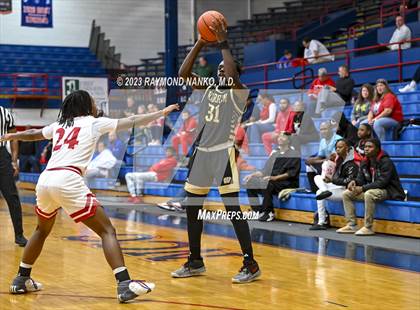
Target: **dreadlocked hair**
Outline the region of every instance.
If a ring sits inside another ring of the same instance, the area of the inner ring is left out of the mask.
[[[91,97],[87,91],[81,90],[77,90],[66,96],[62,104],[59,114],[58,119],[58,123],[65,127],[69,127],[73,126],[75,117],[93,115],[93,102]]]

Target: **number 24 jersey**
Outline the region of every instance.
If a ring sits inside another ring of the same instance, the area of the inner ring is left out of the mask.
[[[47,139],[53,139],[52,154],[46,169],[69,166],[73,166],[79,168],[84,172],[91,160],[99,139],[103,134],[108,133],[116,129],[118,123],[118,119],[111,119],[103,117],[97,118],[90,116],[75,117],[73,126],[67,127],[56,122],[42,129],[42,135]]]

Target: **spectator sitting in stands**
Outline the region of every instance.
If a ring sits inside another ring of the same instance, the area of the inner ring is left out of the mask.
[[[406,196],[400,182],[398,174],[394,164],[390,158],[385,152],[381,150],[381,142],[377,139],[368,139],[365,144],[365,148],[366,160],[361,163],[356,180],[349,183],[346,190],[343,194],[343,201],[347,225],[337,230],[338,233],[354,233],[359,236],[373,235],[374,232],[372,228],[374,219],[375,203],[388,199],[397,200],[404,200]],[[357,221],[353,200],[362,200],[365,204],[365,208],[364,227],[357,231]]]
[[[314,180],[318,188],[316,199],[317,199],[318,222],[313,225],[309,230],[324,230],[328,228],[326,220],[327,216],[324,199],[325,199],[342,201],[342,195],[349,183],[356,178],[358,171],[358,167],[354,161],[354,153],[353,149],[348,141],[344,139],[341,139],[336,142],[335,148],[336,152],[335,161],[335,170],[331,175],[316,175]]]
[[[39,163],[42,165],[46,165],[48,162],[51,156],[52,152],[52,141],[49,141],[48,143],[43,149],[40,155]]]
[[[150,130],[150,134],[152,139],[150,143],[148,144],[153,145],[160,145],[160,140],[162,136],[163,130],[164,121],[164,117],[162,117],[148,124],[147,127]],[[160,111],[156,105],[151,103],[147,107],[148,113],[152,113]]]
[[[129,201],[135,203],[141,202],[141,197],[143,196],[144,184],[146,182],[162,182],[166,181],[171,177],[173,170],[177,165],[177,161],[175,155],[175,149],[172,147],[168,147],[166,150],[166,157],[150,167],[148,172],[137,172],[127,173],[125,177],[130,197]]]
[[[172,137],[172,145],[174,148],[177,155],[179,151],[179,143],[182,147],[182,152],[184,156],[187,156],[190,147],[194,141],[194,134],[196,130],[197,126],[197,122],[194,117],[191,116],[189,110],[184,110],[181,115],[183,123],[178,133]]]
[[[292,145],[299,153],[301,145],[320,140],[319,139],[319,135],[310,114],[304,112],[305,106],[302,101],[296,101],[293,107],[293,111],[290,113],[286,123],[285,131],[293,136],[291,136]]]
[[[404,17],[398,15],[395,20],[396,24],[396,28],[391,38],[389,43],[395,43],[399,42],[410,41],[411,39],[411,31],[409,27],[405,25],[404,21]],[[402,49],[407,49],[411,47],[411,42],[406,42],[402,44],[401,45],[397,44],[392,44],[387,47],[391,50],[398,50],[400,45]]]
[[[318,78],[314,79],[310,86],[309,90],[308,91],[308,96],[311,100],[316,101],[317,101],[318,97],[323,88],[327,86],[331,86],[335,87],[335,83],[328,75],[328,71],[324,68],[319,68],[318,71]],[[307,112],[312,115],[314,114],[318,104],[313,104],[310,102],[308,106]],[[318,111],[317,114],[319,113]]]
[[[282,190],[288,188],[297,188],[299,185],[300,161],[299,155],[290,145],[291,141],[289,135],[285,133],[281,133],[278,137],[278,149],[274,150],[266,162],[262,171],[258,171],[246,176],[244,179],[246,186],[250,204],[253,210],[263,212],[259,219],[261,221],[272,221],[274,218],[274,210],[273,206],[272,195],[277,194]],[[263,195],[263,202],[260,208],[258,195]]]
[[[330,121],[327,121],[320,124],[320,134],[321,138],[318,152],[316,156],[310,157],[305,160],[306,168],[307,175],[310,186],[313,193],[317,192],[318,188],[315,183],[314,180],[315,175],[321,174],[322,165],[325,160],[327,160],[334,151],[336,142],[343,138],[337,134],[333,131],[333,127]]]
[[[248,128],[249,141],[253,143],[261,143],[261,137],[263,133],[275,130],[274,129],[274,123],[276,115],[276,107],[273,96],[269,94],[260,94],[258,97],[263,106],[260,112],[260,118],[258,121],[247,123],[245,126],[250,128]]]
[[[291,52],[290,51],[286,49],[285,51],[284,49],[284,54],[281,58],[280,57],[278,61],[279,63],[275,66],[279,69],[288,68],[292,66],[292,62],[291,61],[293,57]]]
[[[312,39],[312,40],[307,37],[303,39],[302,43],[305,48],[304,53],[304,57],[310,64],[334,61],[334,56],[329,54],[331,53],[328,50],[320,41]]]
[[[20,141],[19,144],[19,170],[22,172],[26,172],[39,173],[40,171],[40,166],[38,160],[36,156],[36,152],[37,147],[35,142],[33,141]],[[25,128],[27,130],[31,128],[28,126]]]
[[[127,105],[123,112],[123,117],[128,117],[134,115],[135,115],[137,109],[135,105],[135,101],[134,101],[133,97],[128,97],[127,100]]]
[[[286,131],[287,121],[292,110],[289,99],[284,98],[280,100],[280,110],[277,114],[275,122],[275,128],[273,132],[267,132],[262,135],[262,141],[264,145],[265,150],[268,156],[272,150],[272,144],[275,143],[280,132]]]
[[[380,140],[385,140],[385,131],[388,129],[395,129],[403,120],[402,106],[398,99],[395,95],[391,90],[386,80],[384,79],[378,79],[376,83],[376,87],[375,91],[374,102],[368,115],[368,119],[362,122],[367,122],[371,125],[373,125],[374,130]]]
[[[336,128],[336,133],[348,141],[352,146],[356,145],[358,141],[357,132],[357,128],[351,124],[351,122],[345,117],[344,113],[337,111],[332,117],[331,122],[334,128]]]
[[[106,147],[104,141],[99,141],[97,144],[97,150],[93,157],[93,159],[90,163],[86,169],[85,176],[88,181],[89,181],[96,177],[100,178],[104,178],[108,177],[110,170],[117,164],[117,160],[110,150]]]
[[[369,124],[365,123],[359,126],[357,134],[359,139],[356,145],[354,155],[354,159],[356,164],[359,165],[362,161],[366,159],[365,155],[364,146],[367,140],[373,138],[373,130],[372,128]]]
[[[115,131],[113,131],[108,134],[108,147],[116,159],[122,161],[126,150],[126,146],[124,142],[120,139]]]
[[[420,66],[418,66],[413,77],[412,81],[404,87],[399,89],[399,92],[402,93],[411,92],[416,91],[417,87],[417,83],[419,83],[420,79]]]
[[[370,108],[373,101],[374,91],[373,87],[369,84],[363,84],[356,100],[353,107],[351,117],[351,121],[354,126],[359,127],[360,123],[366,119],[367,119]]]
[[[259,109],[255,109],[255,104],[251,97],[248,97],[244,112],[241,118],[240,124],[238,124],[235,130],[235,144],[238,149],[242,149],[247,155],[249,152],[248,138],[246,134],[246,127],[247,123],[253,122],[259,118]]]
[[[336,82],[336,86],[329,85],[322,88],[317,97],[317,107],[315,113],[319,113],[323,110],[330,107],[339,107],[341,108],[345,105],[351,104],[351,100],[353,92],[354,85],[354,81],[349,75],[349,71],[347,65],[341,65],[338,71],[339,77]]]
[[[202,57],[199,57],[199,62],[194,71],[199,77],[212,77],[213,75],[213,70],[211,66],[212,65],[209,65],[207,60],[204,56],[200,56]]]

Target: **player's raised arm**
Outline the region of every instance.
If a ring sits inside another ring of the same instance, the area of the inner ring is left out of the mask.
[[[0,137],[0,142],[3,141],[17,141],[15,140],[22,141],[32,141],[45,140],[45,138],[42,133],[42,129],[30,129],[24,131],[13,133],[9,133],[4,135]]]
[[[222,54],[224,66],[224,74],[227,79],[232,78],[234,83],[233,82],[232,88],[237,89],[244,89],[245,87],[240,81],[239,74],[235,60],[233,57],[229,48],[228,42],[227,27],[225,23],[221,19],[215,18],[212,25],[208,27],[214,32],[220,47]]]
[[[161,117],[165,117],[173,111],[175,110],[179,110],[179,105],[177,104],[173,104],[159,111],[152,113],[145,114],[139,115],[135,115],[125,118],[119,119],[118,122],[117,126],[117,130],[124,130],[146,125],[151,122]]]
[[[200,37],[199,38],[184,60],[178,72],[178,75],[186,80],[186,79],[190,79],[194,89],[204,89],[206,88],[205,84],[204,86],[200,85],[200,83],[197,83],[196,79],[199,79],[200,77],[194,73],[192,71],[195,61],[202,48],[208,43]]]

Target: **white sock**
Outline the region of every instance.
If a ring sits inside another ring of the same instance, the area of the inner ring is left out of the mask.
[[[22,262],[20,263],[20,267],[27,268],[28,269],[32,268],[32,265],[26,264]]]
[[[127,269],[125,266],[121,266],[123,267],[118,267],[114,269],[113,270],[114,275]]]

